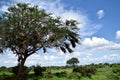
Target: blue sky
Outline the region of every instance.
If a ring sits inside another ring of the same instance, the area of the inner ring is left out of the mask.
[[[43,54],[41,51],[37,52],[39,54],[35,54],[29,57],[26,62],[25,65],[29,66],[33,65],[40,64],[43,66],[49,66],[54,65],[58,66],[62,65],[66,65],[66,61],[71,58],[73,57],[77,57],[78,58],[80,62],[79,65],[82,65],[94,63],[106,63],[104,62],[113,63],[120,63],[120,18],[120,11],[119,6],[120,0],[75,0],[1,0],[0,3],[0,14],[1,14],[8,10],[7,9],[8,7],[17,3],[29,3],[32,5],[38,5],[39,7],[39,9],[44,9],[48,12],[52,13],[56,16],[60,16],[62,20],[71,19],[77,20],[80,24],[78,26],[80,29],[79,33],[82,39],[81,40],[81,45],[79,45],[75,48],[73,53],[72,54],[66,53],[68,54],[65,54],[58,50],[54,49],[49,50],[46,54]],[[16,56],[9,51],[5,51],[7,52],[3,55],[0,55],[0,66],[13,66],[17,64],[17,60]]]

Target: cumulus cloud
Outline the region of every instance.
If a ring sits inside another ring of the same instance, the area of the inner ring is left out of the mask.
[[[7,66],[8,67],[17,65],[17,56],[10,51],[8,50],[4,53],[6,54],[0,55],[0,66]]]
[[[116,63],[120,61],[120,55],[118,54],[111,54],[109,55],[105,55],[101,57],[95,57],[97,58],[90,56],[91,57],[86,57],[79,59],[82,61],[81,64],[87,64],[96,63],[94,64],[103,63]]]
[[[119,29],[116,33],[116,38],[120,40],[120,31]]]
[[[105,38],[101,38],[93,37],[91,38],[93,39],[87,38],[86,37],[82,43],[86,48],[92,48],[101,47],[105,46],[109,44],[109,41],[104,39]]]
[[[74,57],[78,58],[80,62],[81,65],[89,64],[94,63],[99,63],[110,62],[108,63],[115,62],[119,62],[120,60],[120,55],[118,54],[108,54],[110,55],[104,54],[106,55],[94,57],[95,55],[100,54],[96,52],[99,50],[93,51],[91,49],[89,50],[84,50],[86,51],[82,50],[81,52],[77,51],[79,52],[75,52],[71,54],[67,53],[68,54],[61,54],[63,55],[59,54],[62,52],[57,52],[57,54],[51,53],[54,55],[48,54],[50,53],[42,54],[34,54],[29,57],[26,62],[25,65],[30,66],[40,64],[38,65],[45,66],[64,66],[66,65],[66,61],[71,58]],[[5,53],[4,55],[0,55],[0,66],[6,66],[10,67],[8,66],[13,66],[17,65],[17,56],[16,56],[8,51],[5,56]],[[101,51],[103,51],[102,53],[105,54],[103,53],[104,51],[104,50]],[[106,52],[106,53],[110,53],[108,52],[110,51]]]
[[[102,19],[103,18],[105,13],[104,14],[104,10],[98,10],[97,13],[98,19]]]
[[[83,42],[82,41],[82,45],[86,48],[91,49],[101,49],[114,50],[120,50],[120,44],[119,43],[115,43],[111,41],[104,39],[106,38],[101,38],[93,37],[91,38],[85,38]]]

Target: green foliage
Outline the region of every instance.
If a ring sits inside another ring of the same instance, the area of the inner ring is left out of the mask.
[[[70,65],[74,66],[79,63],[79,60],[78,59],[73,57],[74,58],[72,58],[68,60],[67,61],[66,63]]]
[[[111,80],[120,80],[120,75],[114,73],[110,73],[106,75],[108,76],[107,77]]]
[[[120,80],[120,75],[118,73],[114,73],[113,70],[114,69],[116,65],[120,65],[118,64],[112,64],[112,67],[110,66],[111,64],[109,65],[105,65],[104,63],[104,67],[100,68],[99,67],[97,68],[96,66],[99,66],[99,64],[90,64],[92,65],[83,66],[81,67],[85,67],[85,68],[89,66],[95,67],[97,70],[96,71],[95,75],[92,75],[91,73],[91,79],[86,76],[82,76],[82,74],[78,72],[72,72],[73,68],[73,67],[66,68],[62,66],[56,67],[58,66],[53,67],[55,66],[50,67],[46,67],[47,71],[43,72],[43,75],[42,76],[38,76],[34,75],[34,69],[31,70],[27,76],[26,74],[26,79],[24,80]],[[5,70],[1,70],[0,73],[0,80],[6,79],[7,80],[14,80],[15,77],[11,72],[7,71],[6,70],[9,70],[9,68],[5,68],[7,69],[4,71]],[[56,73],[60,74],[60,77],[59,77],[55,75]],[[65,75],[61,74],[64,72],[65,72]]]
[[[80,80],[82,76],[81,75],[81,74],[77,72],[75,73],[76,72],[68,74],[68,79],[69,79],[73,80],[71,79],[75,80],[74,79]]]
[[[4,66],[1,66],[0,69],[0,71],[6,71],[8,69]]]
[[[46,68],[44,67],[42,67],[38,65],[36,66],[34,66],[34,74],[38,76],[42,76],[44,74],[42,73],[46,71]]]
[[[2,79],[7,78],[13,78],[14,77],[13,73],[9,72],[10,71],[6,71],[2,70],[4,71],[1,70],[0,73],[0,80],[1,80],[2,77]]]
[[[66,77],[67,75],[68,74],[64,71],[65,72],[58,72],[54,73],[54,75],[60,78],[61,77]]]
[[[120,74],[120,64],[115,64],[117,65],[113,65],[112,68],[113,73],[115,73]]]
[[[105,67],[105,64],[101,63],[100,62],[97,66],[98,68],[102,68]]]
[[[96,73],[96,68],[92,66],[81,66],[76,68],[75,69],[74,67],[73,72],[77,72],[81,74],[81,76],[86,76],[90,78],[91,78],[91,75]]]
[[[107,77],[112,80],[120,80],[120,64],[115,64],[113,65],[112,66],[112,72],[109,74],[107,74]]]
[[[19,70],[18,66],[14,66],[16,67],[12,67],[12,72],[14,75],[18,75],[18,68]],[[24,70],[23,74],[25,71],[27,75],[28,67],[24,66],[23,70]]]
[[[44,75],[44,78],[53,78],[54,74],[50,72],[46,72]]]

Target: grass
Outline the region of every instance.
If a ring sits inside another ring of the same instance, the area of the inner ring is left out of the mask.
[[[98,68],[97,71],[98,72],[94,75],[92,75],[92,79],[91,79],[87,77],[82,77],[81,80],[109,80],[106,75],[107,74],[110,72],[111,72],[111,71],[110,67],[107,66],[103,68]],[[75,79],[71,79],[67,77],[64,77],[60,78],[55,76],[52,78],[42,78],[39,80],[77,80]],[[65,72],[64,71],[68,73],[68,74],[72,73],[72,69],[70,68],[66,68],[68,69],[59,69],[61,70],[53,69],[52,68],[51,73],[61,72]],[[29,79],[27,80],[31,80],[33,79]],[[31,71],[30,73],[32,73]]]
[[[0,79],[7,78],[13,78],[14,77],[13,73],[12,73],[8,71],[0,71]]]
[[[84,77],[80,80],[111,80],[107,77],[107,73],[108,74],[112,73],[112,71],[110,67],[108,66],[104,66],[106,67],[100,68],[97,69],[97,73],[94,75],[92,75],[92,79],[91,79]]]
[[[53,73],[60,72],[64,72],[64,71],[68,73],[71,73],[72,71],[72,69],[71,68],[68,68],[64,69],[51,69],[52,74]]]
[[[52,77],[53,78],[46,78],[48,77],[44,78],[46,77],[35,76],[33,70],[29,72],[28,77],[27,75],[28,79],[26,80],[78,80],[80,79],[76,79],[73,77],[74,78],[69,78],[69,75],[73,74],[72,73],[72,68],[66,68],[64,69],[49,69],[48,71],[51,73]],[[81,77],[81,79],[79,80],[110,80],[108,77],[109,74],[112,74],[112,68],[109,66],[104,66],[106,67],[98,68],[97,67],[97,71],[95,75],[92,75],[91,79],[87,77]],[[8,78],[9,77],[10,78],[14,76],[11,72],[7,71],[0,71],[0,79],[3,78]],[[67,73],[66,77],[58,77],[53,74],[57,73],[58,72],[66,72]],[[43,74],[47,75],[49,73],[46,72]]]

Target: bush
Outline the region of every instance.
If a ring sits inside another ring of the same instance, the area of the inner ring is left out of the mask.
[[[68,78],[72,80],[73,79],[80,80],[81,78],[81,74],[77,72],[72,73],[68,74]]]
[[[60,77],[66,77],[67,75],[68,74],[64,71],[65,72],[60,72],[54,73],[55,76]]]
[[[102,63],[100,63],[97,65],[98,68],[102,68],[106,66]]]
[[[47,70],[46,69],[45,67],[37,66],[35,67],[34,65],[34,74],[38,76],[38,75],[41,76],[42,76],[43,72]]]
[[[113,64],[112,67],[112,73],[111,74],[107,74],[107,77],[112,80],[120,80],[120,64]]]
[[[115,73],[120,74],[120,65],[116,64],[112,66],[112,70],[114,74]]]
[[[44,78],[53,78],[54,75],[50,72],[48,72],[44,74]]]
[[[111,80],[120,80],[120,76],[114,73],[110,73],[106,75],[108,76],[107,77]]]
[[[96,68],[93,66],[81,66],[76,68],[75,69],[74,67],[73,72],[77,72],[81,74],[81,76],[83,76],[91,78],[91,75],[96,73]]]
[[[11,69],[12,73],[14,73],[16,75],[18,75],[18,66],[12,67],[12,71]],[[28,67],[24,66],[23,71],[24,69],[24,73],[25,71],[27,75],[27,73]]]
[[[6,71],[8,69],[4,66],[2,66],[1,68],[0,66],[0,71]]]

